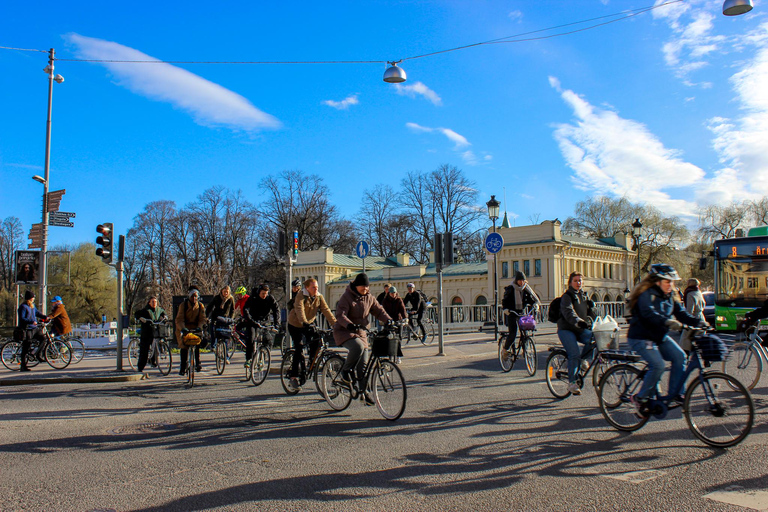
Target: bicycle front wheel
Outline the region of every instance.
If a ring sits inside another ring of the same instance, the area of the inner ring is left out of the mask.
[[[426,339],[425,344],[429,345],[433,343],[435,338],[436,331],[434,323],[428,322],[424,324],[426,335]]]
[[[290,373],[292,368],[295,351],[292,349],[287,351],[282,360],[280,371],[280,376],[281,384],[287,395],[295,395],[300,391],[289,384],[290,380]]]
[[[386,419],[392,421],[396,420],[401,417],[405,410],[407,398],[407,390],[404,378],[400,370],[395,363],[387,360],[379,360],[379,364],[374,368],[371,377],[371,386],[373,389],[373,397],[380,414]]]
[[[535,344],[532,337],[526,336],[524,339],[523,345],[524,357],[526,365],[526,369],[529,376],[534,376],[537,370],[537,355],[536,351]]]
[[[251,364],[251,380],[254,385],[258,386],[264,382],[269,372],[271,360],[270,352],[266,346],[260,345],[254,354]]]
[[[602,357],[598,355],[598,359],[594,363],[592,370],[593,383],[593,387],[596,394],[598,393],[599,384],[602,377],[610,367],[614,365],[611,361],[603,359]]]
[[[128,361],[130,366],[133,371],[138,371],[138,362],[140,346],[140,341],[138,337],[132,337],[129,342],[127,350]]]
[[[83,341],[79,338],[75,337],[70,337],[66,341],[72,352],[72,364],[76,364],[80,362],[84,358],[86,351]]]
[[[190,388],[194,386],[195,370],[195,366],[196,362],[194,357],[195,347],[189,347],[188,351],[189,353],[187,364],[187,384]]]
[[[156,345],[156,360],[158,369],[163,376],[167,376],[171,372],[172,366],[172,354],[169,345],[164,341],[158,341]]]
[[[19,371],[21,367],[21,343],[16,341],[9,341],[0,346],[0,359],[6,368],[13,371]]]
[[[53,340],[48,345],[45,352],[45,356],[47,361],[50,366],[56,369],[64,369],[69,365],[72,359],[72,353],[69,347],[65,342],[58,340]]]
[[[751,390],[756,386],[760,379],[763,366],[763,360],[758,349],[748,343],[740,342],[734,344],[728,357],[722,362],[722,371],[734,377],[748,389]]]
[[[510,350],[505,349],[506,337],[502,336],[499,342],[498,347],[498,356],[502,371],[506,373],[507,372],[511,371],[514,364],[514,358],[513,354],[514,346],[510,346]]]
[[[215,356],[216,364],[216,368],[218,375],[222,375],[226,367],[227,361],[227,344],[225,340],[219,340],[216,346]]]
[[[598,400],[601,412],[606,421],[612,426],[621,431],[631,432],[640,429],[648,420],[650,416],[639,416],[637,409],[631,402],[631,397],[639,391],[643,383],[642,372],[633,366],[625,364],[619,364],[612,367],[605,372],[598,386]]]
[[[344,364],[344,359],[339,356],[332,356],[326,362],[320,377],[321,381],[321,387],[323,391],[323,396],[331,408],[337,411],[341,411],[347,408],[350,404],[352,399],[351,390],[348,385],[338,382],[336,380]]]
[[[568,372],[568,361],[566,351],[557,349],[551,352],[546,363],[546,382],[549,390],[554,397],[560,399],[566,398],[571,394],[568,390],[569,381]]]
[[[695,436],[706,444],[716,447],[730,447],[739,443],[749,435],[754,421],[754,406],[752,398],[745,386],[731,375],[718,372],[701,373],[689,387],[685,395],[684,412],[689,427]]]

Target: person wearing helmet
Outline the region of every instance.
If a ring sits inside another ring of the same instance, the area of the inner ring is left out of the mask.
[[[292,281],[291,286],[291,298],[287,305],[287,310],[290,314],[290,312],[294,307],[295,300],[298,294],[302,289],[302,285],[301,280],[297,278]]]
[[[51,329],[54,336],[60,336],[68,334],[72,331],[71,323],[66,310],[63,304],[63,299],[59,296],[54,296],[51,301],[52,305],[52,311],[49,316],[52,321]]]
[[[239,313],[242,318],[244,316],[243,309],[246,303],[249,298],[246,288],[243,286],[241,286],[236,289],[235,294],[235,312]]]
[[[688,313],[676,292],[674,284],[680,277],[673,267],[667,264],[653,264],[649,273],[633,290],[629,299],[629,307],[632,315],[627,336],[630,348],[641,356],[648,364],[648,370],[638,393],[632,397],[632,402],[638,409],[637,415],[644,415],[644,405],[656,388],[665,370],[665,360],[671,363],[668,393],[675,401],[682,402],[683,398],[680,394],[683,384],[685,353],[669,335],[670,330],[681,331],[683,324],[691,326],[707,326],[706,322]]]

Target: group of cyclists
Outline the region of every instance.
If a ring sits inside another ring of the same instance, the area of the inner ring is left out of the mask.
[[[20,371],[24,372],[31,371],[27,363],[32,340],[38,341],[38,348],[32,356],[43,362],[49,338],[44,333],[42,324],[50,322],[51,332],[56,338],[70,333],[72,329],[69,317],[61,297],[57,295],[51,299],[51,315],[43,315],[35,306],[36,295],[32,290],[25,290],[24,299],[17,310],[18,320],[17,326],[14,332],[14,338],[22,344],[21,355]]]

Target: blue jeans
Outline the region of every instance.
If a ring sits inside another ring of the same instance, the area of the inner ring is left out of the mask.
[[[569,382],[576,382],[576,376],[580,362],[581,350],[579,343],[586,345],[590,343],[592,338],[592,331],[586,329],[579,335],[572,331],[564,329],[558,329],[557,334],[568,355],[568,370]]]
[[[670,397],[679,396],[683,383],[683,378],[685,367],[685,353],[671,337],[665,336],[659,345],[651,341],[628,338],[628,343],[631,349],[639,354],[648,364],[648,369],[641,388],[637,397],[643,399],[651,397],[665,370],[665,360],[671,362],[671,369],[668,392]]]

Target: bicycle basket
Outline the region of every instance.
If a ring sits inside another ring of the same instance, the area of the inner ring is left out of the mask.
[[[152,324],[153,334],[153,338],[165,338],[169,336],[169,329],[168,325],[164,324]]]
[[[182,344],[186,347],[193,347],[198,345],[202,342],[202,338],[196,334],[190,333],[185,334],[182,339]]]
[[[523,330],[536,330],[536,322],[534,317],[530,315],[526,315],[518,318],[518,323],[519,327]]]
[[[725,360],[728,353],[728,348],[724,342],[719,337],[712,335],[704,335],[695,339],[695,341],[699,348],[702,358],[706,362],[717,362]]]
[[[397,356],[398,341],[396,337],[387,335],[381,335],[373,337],[372,351],[375,356],[382,357],[391,357],[393,358]]]
[[[220,327],[215,329],[215,331],[217,339],[230,339],[232,335],[232,332],[230,328],[220,328]]]
[[[597,350],[601,352],[606,350],[613,349],[618,349],[618,344],[617,331],[593,331],[593,334],[596,345]]]

